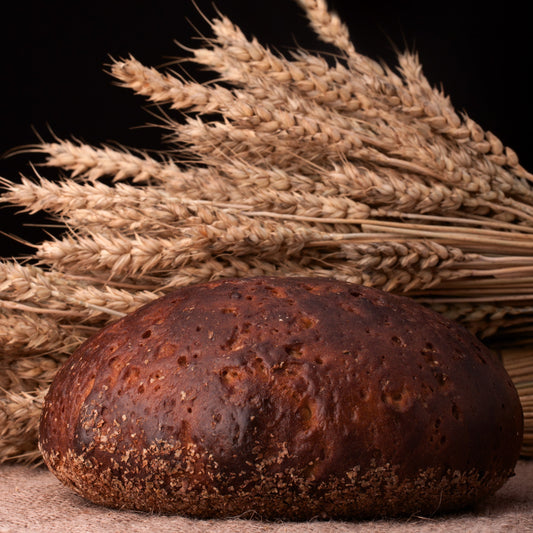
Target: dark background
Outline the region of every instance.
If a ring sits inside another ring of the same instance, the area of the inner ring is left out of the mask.
[[[147,65],[157,66],[185,53],[174,42],[195,46],[198,32],[209,35],[209,27],[191,0],[129,2],[110,0],[106,2],[10,2],[11,11],[3,10],[0,37],[1,71],[0,129],[0,154],[37,141],[37,133],[51,141],[50,129],[61,138],[75,138],[95,145],[113,141],[126,146],[149,149],[162,147],[160,129],[141,127],[152,120],[144,99],[114,85],[111,77],[104,71],[110,57],[120,58],[131,54]],[[395,64],[395,47],[418,50],[426,75],[432,84],[442,86],[457,110],[465,111],[486,130],[490,130],[518,153],[524,167],[533,170],[532,137],[533,111],[530,80],[533,52],[527,3],[507,2],[497,4],[499,9],[489,8],[485,2],[360,2],[345,0],[330,0],[329,5],[338,11],[348,25],[356,48],[363,54]],[[296,44],[312,50],[327,48],[316,40],[296,2],[289,0],[248,1],[217,0],[216,6],[250,36],[255,36],[265,45],[285,52]],[[18,215],[13,207],[3,207],[0,211],[0,230],[36,242],[44,237],[43,230],[27,224],[39,224],[45,219]],[[0,176],[15,180],[21,172],[31,176],[27,154],[0,159]],[[0,256],[9,257],[29,250],[6,236],[0,236]],[[197,0],[197,5],[211,19],[215,12],[210,0]],[[204,75],[191,64],[186,68],[200,79]]]

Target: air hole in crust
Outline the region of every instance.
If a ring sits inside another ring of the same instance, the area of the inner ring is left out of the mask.
[[[261,357],[257,357],[253,360],[252,364],[253,368],[256,373],[264,373],[266,369],[265,364],[262,358]]]
[[[285,346],[285,350],[288,356],[290,356],[294,358],[298,358],[302,357],[303,353],[302,348],[303,344],[301,343],[292,343],[294,344],[289,344]]]
[[[123,375],[123,380],[126,381],[135,381],[138,377],[140,372],[138,368],[136,367],[127,367],[124,372]]]
[[[301,285],[302,289],[312,294],[321,294],[321,288],[306,284],[302,284],[304,285]]]
[[[457,420],[460,420],[461,416],[461,413],[459,408],[456,403],[453,403],[452,406],[452,413],[453,417]]]
[[[232,351],[238,343],[240,339],[240,337],[237,326],[235,326],[232,331],[228,339],[224,343],[220,345],[221,350],[226,351]]]
[[[307,405],[302,405],[304,406],[300,407],[299,412],[300,417],[303,422],[307,422],[311,419],[312,413],[310,407]]]
[[[222,380],[225,384],[229,385],[244,378],[243,374],[244,370],[240,368],[231,367],[227,367],[222,370],[220,374]]]
[[[315,326],[316,324],[316,319],[313,318],[308,316],[302,315],[297,318],[297,324],[300,329],[304,330],[309,329]]]
[[[112,367],[117,366],[121,366],[117,364],[118,360],[118,356],[113,356],[115,357],[110,358],[108,362],[109,366]]]
[[[286,296],[285,292],[282,288],[278,287],[274,287],[267,285],[266,284],[265,289],[268,291],[275,297],[278,298],[283,298]]]
[[[435,353],[436,351],[432,343],[427,342],[424,347],[421,351],[421,354],[429,365],[432,366],[437,365],[439,364],[435,357]]]
[[[142,334],[142,338],[145,339],[150,337],[152,333],[151,330],[147,330]]]
[[[407,411],[412,403],[410,394],[402,388],[402,389],[397,388],[392,390],[383,390],[381,394],[381,400],[384,404],[393,409],[400,412],[404,412]]]

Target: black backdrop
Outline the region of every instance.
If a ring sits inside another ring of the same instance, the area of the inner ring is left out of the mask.
[[[150,0],[140,2],[113,0],[106,2],[25,1],[9,2],[12,11],[3,10],[0,37],[1,73],[0,92],[0,153],[36,141],[36,132],[51,140],[49,128],[61,138],[76,138],[95,145],[111,141],[136,148],[160,148],[160,129],[141,127],[152,119],[145,106],[145,100],[115,85],[104,69],[110,57],[122,58],[131,53],[144,64],[157,66],[183,53],[174,41],[195,46],[197,31],[209,35],[208,25],[190,0],[174,1]],[[533,170],[532,138],[533,110],[530,79],[533,63],[530,17],[526,2],[498,2],[499,9],[490,9],[485,2],[371,1],[330,0],[329,5],[337,10],[350,28],[352,39],[360,52],[393,65],[395,61],[394,47],[418,50],[426,75],[433,84],[442,86],[458,110],[464,110],[485,129],[492,131],[507,145],[515,149],[526,169]],[[262,43],[284,51],[297,44],[310,49],[320,48],[299,7],[291,0],[270,0],[263,2],[231,0],[218,0],[214,3],[249,35],[255,35]],[[3,207],[0,211],[0,231],[12,233],[35,242],[43,238],[42,229],[27,224],[40,224],[44,219],[17,215],[15,208]],[[31,174],[26,154],[0,159],[0,176],[16,180],[20,172]],[[7,237],[0,235],[0,257],[27,252],[27,248]],[[215,13],[211,0],[196,0],[198,7],[210,17]]]

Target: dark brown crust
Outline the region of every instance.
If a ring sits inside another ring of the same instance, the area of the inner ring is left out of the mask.
[[[256,278],[220,281],[179,289],[105,328],[76,351],[57,376],[46,399],[41,422],[40,445],[45,462],[58,478],[88,499],[104,505],[204,517],[236,516],[249,511],[266,519],[356,518],[455,510],[468,506],[496,491],[512,473],[521,447],[523,420],[517,392],[500,362],[466,330],[408,299],[364,287],[326,279],[280,278]]]

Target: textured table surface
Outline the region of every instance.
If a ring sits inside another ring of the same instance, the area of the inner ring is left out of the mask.
[[[517,466],[516,473],[498,493],[475,509],[458,514],[434,517],[413,517],[403,520],[385,520],[361,522],[342,522],[268,523],[242,518],[209,521],[188,519],[176,516],[162,516],[101,508],[86,502],[63,486],[45,468],[31,468],[15,465],[0,466],[0,533],[30,532],[109,533],[119,532],[124,533],[150,532],[163,533],[196,533],[203,532],[224,533],[228,532],[239,533],[294,533],[307,532],[311,533],[394,532],[459,532],[463,533],[488,532],[533,532],[533,460],[522,460]]]

